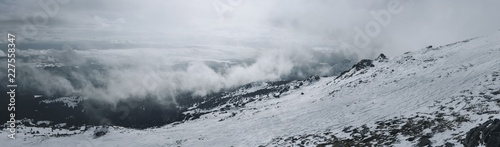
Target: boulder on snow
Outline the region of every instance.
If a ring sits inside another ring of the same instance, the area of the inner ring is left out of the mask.
[[[94,131],[94,138],[97,138],[103,136],[109,132],[108,128],[107,126],[103,126],[101,127],[97,127]]]

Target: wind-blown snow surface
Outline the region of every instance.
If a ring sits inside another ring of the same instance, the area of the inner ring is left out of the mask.
[[[442,145],[447,142],[459,145],[458,139],[463,139],[464,135],[468,130],[485,121],[491,116],[497,117],[500,109],[497,102],[485,100],[500,99],[500,95],[494,92],[500,89],[500,79],[498,71],[500,71],[500,32],[492,35],[459,42],[440,47],[423,49],[419,51],[405,54],[385,61],[373,61],[374,67],[369,67],[357,70],[353,69],[338,77],[327,77],[303,87],[289,91],[278,98],[267,98],[260,101],[254,101],[247,104],[243,107],[222,111],[216,111],[203,115],[198,119],[173,124],[162,127],[143,130],[135,130],[118,127],[111,127],[106,135],[98,138],[93,137],[93,131],[74,131],[75,135],[59,137],[35,136],[18,132],[16,140],[9,140],[6,136],[0,139],[3,146],[52,146],[52,147],[73,145],[88,146],[257,146],[261,145],[274,146],[288,146],[296,143],[282,139],[307,134],[315,134],[320,135],[329,132],[338,137],[349,137],[344,128],[351,126],[358,127],[365,124],[372,129],[377,121],[384,121],[397,118],[407,118],[419,115],[431,118],[443,116],[432,115],[438,112],[443,113],[445,120],[454,119],[451,114],[458,113],[467,120],[460,123],[453,123],[453,128],[438,132],[425,129],[420,132],[432,132],[430,139],[433,145]],[[408,139],[408,136],[399,134],[397,140],[391,144],[398,146],[408,146],[417,144],[419,140]],[[305,145],[311,146],[326,142],[321,140],[298,138]],[[3,130],[1,134],[7,136],[7,132]],[[28,131],[28,127],[19,131]]]

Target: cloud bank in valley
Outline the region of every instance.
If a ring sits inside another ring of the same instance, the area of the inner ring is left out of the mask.
[[[260,51],[244,48],[223,48],[219,49],[193,48],[178,48],[174,49],[131,49],[91,50],[77,51],[68,49],[64,50],[18,50],[18,54],[20,66],[19,71],[23,78],[17,79],[21,84],[41,92],[47,96],[81,95],[90,98],[106,100],[110,102],[132,98],[140,98],[151,97],[175,103],[176,96],[180,93],[191,92],[195,95],[201,96],[224,89],[232,88],[253,82],[299,79],[314,75],[332,75],[340,72],[350,66],[352,61],[356,60],[356,55],[343,52],[335,52],[331,50],[318,49],[314,50],[282,50]],[[190,56],[179,56],[184,53]],[[246,54],[239,54],[246,51]]]

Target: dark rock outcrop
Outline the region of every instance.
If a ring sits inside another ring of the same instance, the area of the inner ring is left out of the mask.
[[[432,144],[432,142],[430,140],[431,137],[429,136],[424,136],[419,139],[419,143],[417,145],[418,147],[422,147],[431,146]]]
[[[344,71],[338,76],[334,79],[345,78],[347,78],[353,75],[347,75],[347,73],[348,73],[354,69],[357,71],[359,71],[363,69],[366,69],[371,67],[375,67],[375,64],[374,66],[373,61],[383,62],[387,62],[388,61],[387,57],[383,54],[380,54],[375,60],[365,59],[363,59],[357,63],[353,65],[351,69]]]
[[[495,119],[493,120],[489,120],[479,126],[476,127],[471,129],[467,134],[465,139],[462,143],[464,146],[469,147],[475,147],[480,145],[484,145],[487,147],[499,147],[500,145],[500,121],[499,119]]]
[[[373,64],[373,60],[365,59],[362,60],[356,64],[352,66],[354,67],[352,68],[355,68],[357,70],[366,69],[364,68],[370,67],[374,67],[375,65]]]
[[[388,58],[383,54],[380,54],[375,60],[375,61],[382,62],[388,62]]]

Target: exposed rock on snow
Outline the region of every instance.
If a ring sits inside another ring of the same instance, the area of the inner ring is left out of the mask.
[[[481,145],[485,145],[487,147],[496,147],[500,146],[500,121],[499,119],[495,119],[493,120],[489,120],[477,127],[473,128],[468,132],[467,133],[466,139],[464,141],[463,145],[469,147],[473,147]]]

